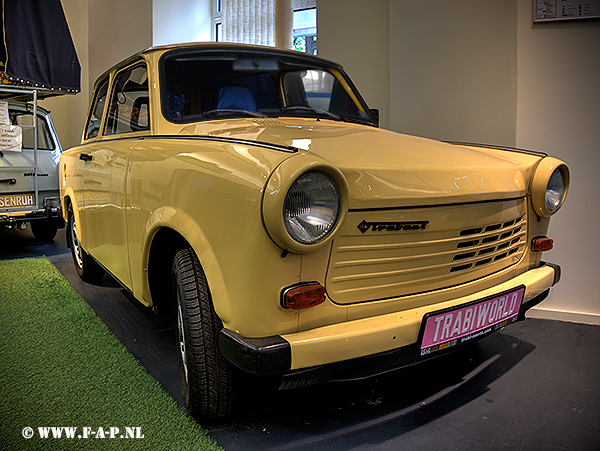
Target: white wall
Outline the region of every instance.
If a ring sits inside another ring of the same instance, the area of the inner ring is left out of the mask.
[[[89,33],[87,20],[81,20],[89,16],[89,5],[88,1],[70,0],[61,0],[81,67],[81,93],[74,95],[67,95],[51,98],[41,102],[40,105],[50,110],[63,150],[80,143],[86,113],[88,108],[90,87],[89,82],[89,54],[88,49]]]
[[[136,0],[61,0],[81,66],[81,92],[76,95],[68,95],[49,99],[41,102],[42,106],[51,110],[54,123],[64,149],[79,145],[94,83],[97,77],[109,68],[131,55],[152,45],[152,2]]]
[[[317,55],[342,65],[349,74],[369,106],[380,110],[380,123],[383,128],[389,128],[390,114],[390,81],[389,58],[390,41],[389,0],[317,0]]]
[[[153,46],[177,43],[211,41],[212,14],[212,0],[152,0],[153,23],[152,27],[153,35]]]
[[[598,188],[600,165],[600,21],[587,21],[533,24],[530,3],[523,1],[519,3],[518,40],[518,85],[516,134],[518,147],[542,150],[567,162],[571,170],[572,182],[566,203],[559,213],[552,219],[549,234],[555,241],[555,247],[546,258],[560,264],[563,269],[563,280],[554,289],[550,298],[542,303],[534,314],[546,318],[570,319],[600,324],[600,214]]]
[[[439,0],[399,1],[390,1],[390,11],[391,129],[411,134],[445,140],[463,141],[510,146],[515,145],[516,91],[516,0]]]

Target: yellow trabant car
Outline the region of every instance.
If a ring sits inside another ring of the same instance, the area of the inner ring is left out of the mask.
[[[542,261],[542,252],[552,248],[552,240],[546,236],[550,217],[562,206],[570,181],[566,164],[541,153],[434,141],[378,129],[376,111],[370,110],[340,65],[305,54],[272,48],[214,43],[152,48],[135,55],[107,71],[97,80],[81,145],[61,154],[60,185],[69,242],[77,271],[84,280],[97,280],[107,271],[145,305],[175,315],[182,388],[189,411],[198,418],[215,418],[229,413],[243,374],[270,375],[286,388],[327,381],[365,377],[431,358],[487,335],[524,316],[526,310],[543,300],[560,277],[560,267]]]

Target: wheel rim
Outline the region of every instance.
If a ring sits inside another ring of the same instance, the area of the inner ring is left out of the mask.
[[[80,269],[83,265],[82,252],[80,244],[78,240],[75,220],[74,215],[71,215],[71,225],[70,229],[71,235],[71,243],[73,251],[73,255],[77,264]]]
[[[177,304],[177,320],[178,336],[180,357],[182,364],[184,376],[186,384],[188,383],[188,370],[186,353],[185,334],[183,319],[182,305],[181,300],[179,286],[176,292]]]

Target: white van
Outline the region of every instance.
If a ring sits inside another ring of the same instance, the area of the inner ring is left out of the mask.
[[[65,227],[60,214],[60,201],[58,189],[58,163],[62,151],[59,140],[48,111],[38,106],[35,107],[36,122],[34,122],[34,104],[0,99],[0,228],[15,230],[25,229],[28,222],[35,238],[40,241],[49,241],[54,239],[58,229]]]

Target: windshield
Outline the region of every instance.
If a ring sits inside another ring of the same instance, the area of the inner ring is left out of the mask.
[[[291,55],[259,55],[239,53],[206,53],[181,51],[163,56],[161,70],[163,115],[172,122],[183,123],[226,117],[312,117],[364,123],[374,126],[374,121],[366,105],[340,68],[301,58],[295,58]]]

